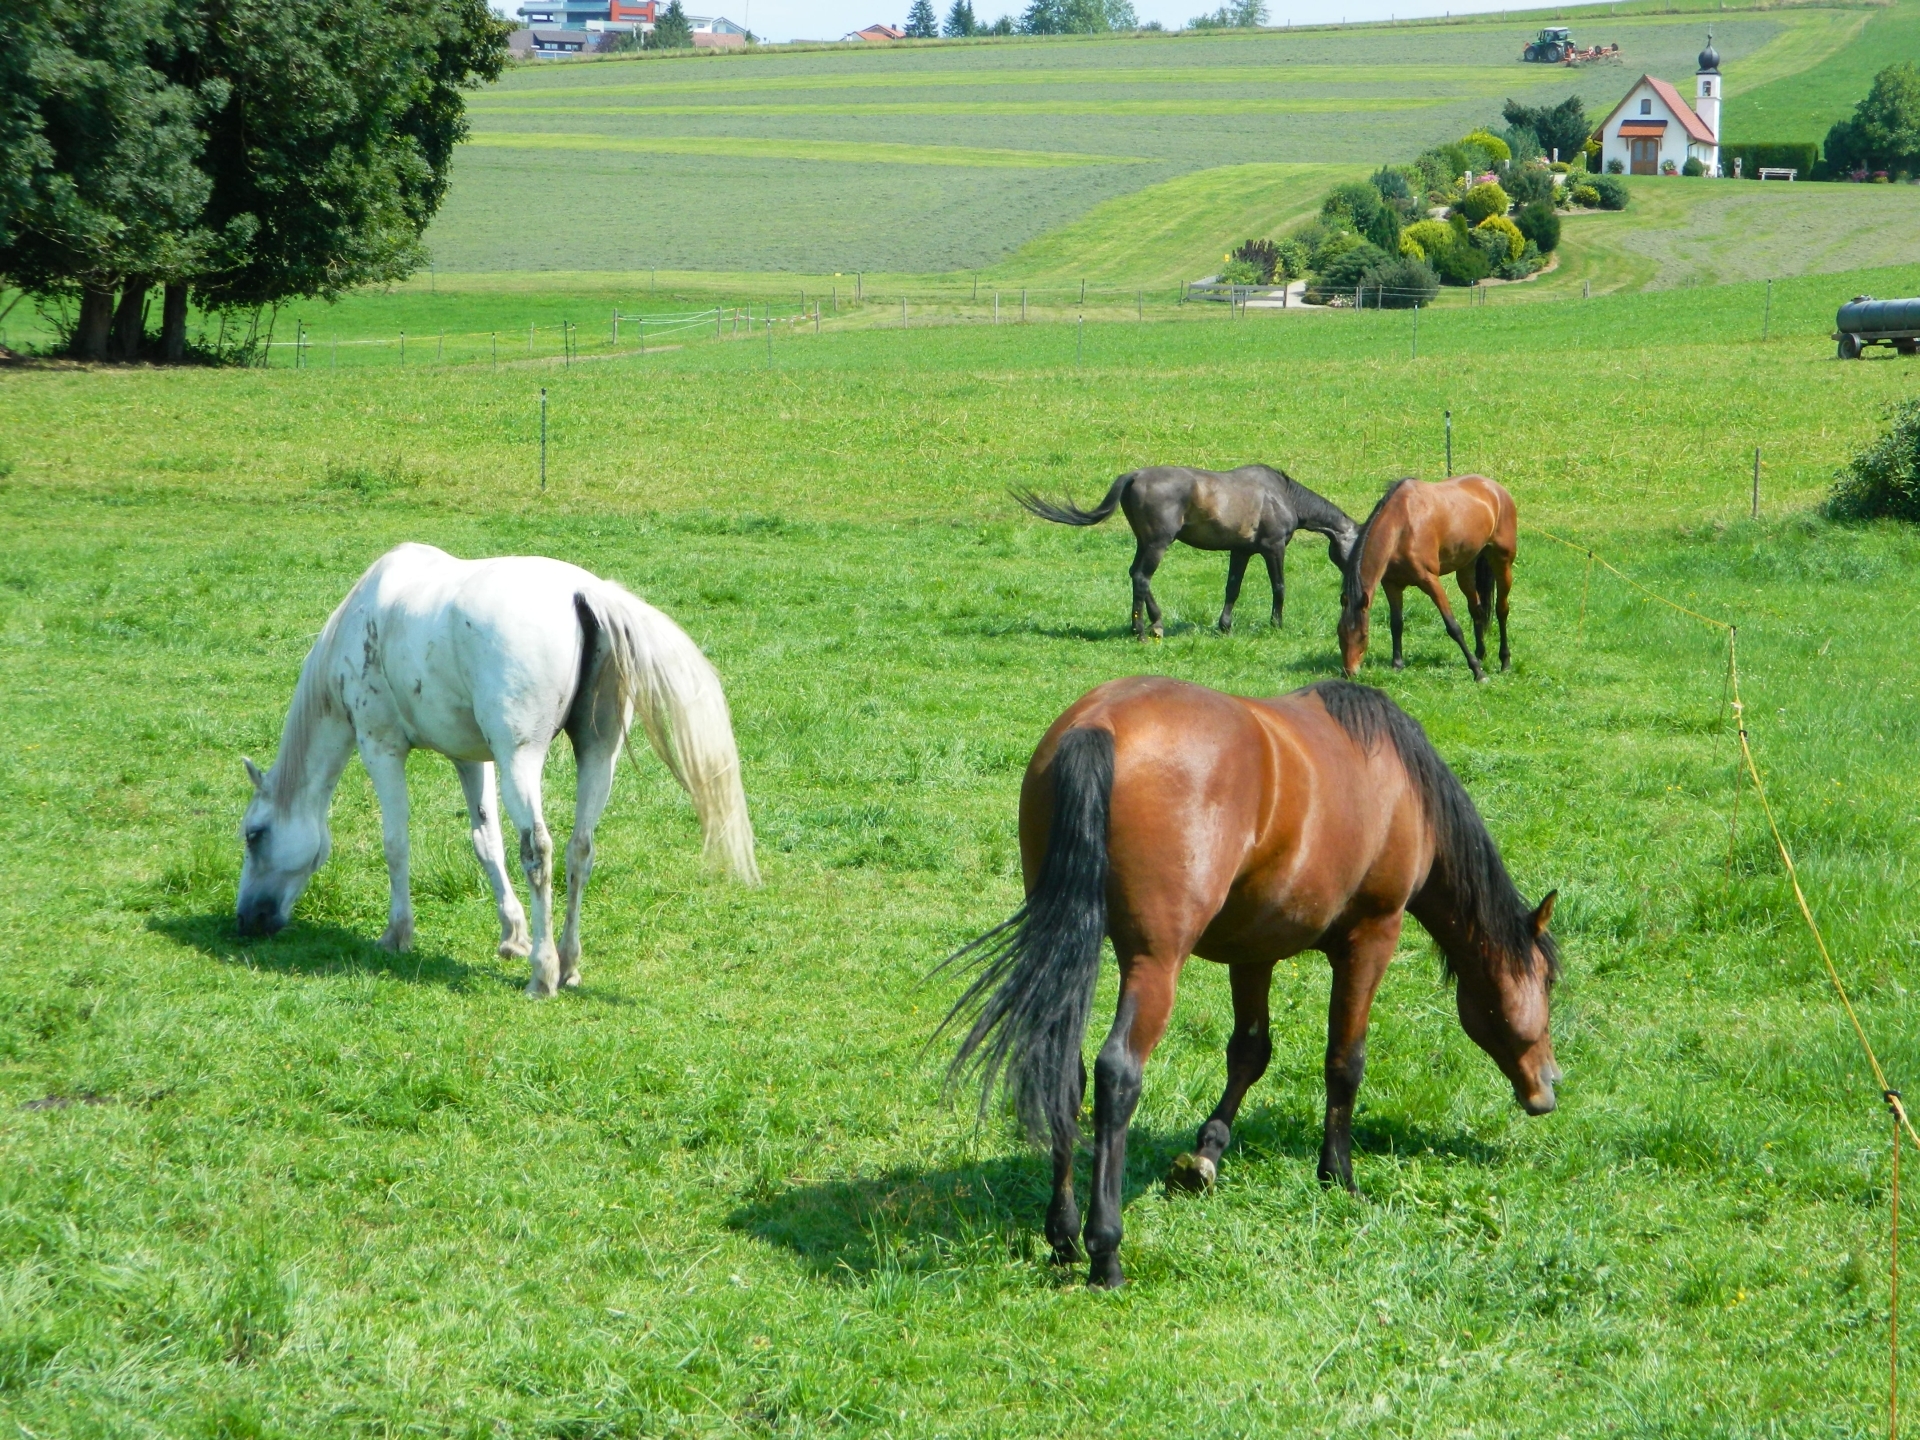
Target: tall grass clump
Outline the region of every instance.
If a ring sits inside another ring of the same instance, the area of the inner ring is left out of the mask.
[[[1829,516],[1841,520],[1863,520],[1891,518],[1920,523],[1920,399],[1910,399],[1891,408],[1891,424],[1886,433],[1856,456],[1837,476],[1826,505]]]

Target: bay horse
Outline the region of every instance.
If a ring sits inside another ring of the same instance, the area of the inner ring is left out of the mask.
[[[1027,898],[1010,918],[951,957],[980,971],[940,1027],[971,1017],[948,1081],[978,1074],[983,1114],[997,1083],[1009,1091],[1030,1138],[1052,1150],[1053,1190],[1044,1230],[1059,1263],[1073,1262],[1080,1225],[1071,1176],[1086,1078],[1081,1049],[1106,937],[1112,938],[1121,976],[1116,1017],[1096,1061],[1092,1184],[1084,1235],[1092,1286],[1119,1286],[1123,1155],[1145,1063],[1166,1028],[1181,970],[1191,954],[1229,966],[1234,1017],[1224,1095],[1168,1181],[1195,1189],[1211,1185],[1243,1098],[1270,1062],[1269,991],[1276,960],[1317,948],[1332,966],[1325,1069],[1325,1131],[1317,1169],[1321,1182],[1353,1189],[1351,1127],[1371,1004],[1410,912],[1437,942],[1465,1032],[1496,1062],[1529,1115],[1551,1112],[1560,1075],[1549,1036],[1549,999],[1559,960],[1548,926],[1556,894],[1527,906],[1470,798],[1416,723],[1378,689],[1329,680],[1272,700],[1243,699],[1168,678],[1136,677],[1103,684],[1070,707],[1042,738],[1021,784],[1019,836]]]
[[[411,948],[414,924],[409,885],[407,756],[420,747],[452,759],[464,790],[474,851],[494,893],[501,929],[500,957],[531,957],[530,996],[543,997],[579,982],[579,915],[593,857],[593,833],[610,794],[617,759],[636,713],[656,752],[690,796],[703,825],[705,853],[743,883],[758,883],[752,836],[727,703],[715,671],[690,638],[664,615],[618,585],[558,560],[530,557],[462,561],[428,545],[403,544],[376,560],[330,617],[303,664],[271,770],[242,760],[255,792],[243,818],[244,857],[236,911],[241,934],[272,934],[289,923],[295,903],[330,851],[327,811],[344,767],[356,747],[378,795],[390,885],[390,919],[379,945],[393,951]],[[567,912],[557,947],[552,934],[552,844],[542,811],[542,777],[548,750],[564,729],[578,762],[575,823],[566,851]],[[501,801],[519,832],[521,865],[532,892],[532,932],[505,871],[499,808]]]
[[[1395,670],[1403,669],[1403,592],[1409,585],[1423,590],[1438,608],[1449,637],[1459,645],[1477,682],[1485,680],[1486,633],[1490,611],[1497,611],[1500,634],[1499,657],[1502,672],[1510,668],[1508,620],[1513,561],[1517,548],[1517,511],[1506,488],[1484,476],[1470,475],[1427,484],[1408,477],[1391,484],[1363,525],[1343,570],[1342,605],[1338,629],[1344,672],[1349,678],[1357,673],[1368,644],[1371,604],[1376,587],[1384,586],[1388,598]],[[1447,574],[1455,575],[1474,626],[1475,646],[1470,652],[1440,583]]]
[[[1199,549],[1230,553],[1224,605],[1217,624],[1222,634],[1231,632],[1233,614],[1248,564],[1256,552],[1265,559],[1272,591],[1271,624],[1283,624],[1285,551],[1296,530],[1304,528],[1329,537],[1329,559],[1342,570],[1357,527],[1339,507],[1275,468],[1253,463],[1224,473],[1178,466],[1149,467],[1119,475],[1100,504],[1090,511],[1079,510],[1069,499],[1058,506],[1030,491],[1014,492],[1015,501],[1044,520],[1076,526],[1097,526],[1121,506],[1136,537],[1136,552],[1130,569],[1133,597],[1132,623],[1137,637],[1144,639],[1143,609],[1156,639],[1163,636],[1161,610],[1151,591],[1151,579],[1169,547],[1177,540]]]

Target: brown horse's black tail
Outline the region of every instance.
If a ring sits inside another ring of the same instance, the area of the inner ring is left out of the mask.
[[[1107,923],[1108,820],[1114,769],[1114,737],[1105,729],[1073,729],[1063,735],[1053,760],[1054,810],[1039,878],[1023,904],[1009,919],[956,952],[946,963],[966,962],[980,972],[942,1023],[941,1030],[966,1014],[974,1018],[947,1076],[950,1088],[971,1073],[980,1077],[983,1115],[997,1083],[1008,1090],[1029,1137],[1042,1145],[1052,1136],[1075,1134],[1083,1093],[1082,1042],[1096,984]]]
[[[1059,506],[1047,501],[1031,490],[1010,492],[1015,500],[1030,512],[1043,519],[1056,523],[1077,526],[1091,526],[1099,524],[1111,516],[1119,504],[1127,486],[1133,477],[1133,471],[1116,478],[1102,502],[1092,511],[1082,511],[1069,500]]]

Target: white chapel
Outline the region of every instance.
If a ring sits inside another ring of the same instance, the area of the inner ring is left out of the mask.
[[[1627,174],[1648,175],[1680,172],[1688,159],[1699,159],[1709,176],[1719,175],[1719,127],[1722,93],[1719,57],[1709,34],[1706,48],[1698,56],[1694,102],[1691,108],[1670,83],[1643,74],[1601,125],[1601,169],[1610,170],[1615,160]]]

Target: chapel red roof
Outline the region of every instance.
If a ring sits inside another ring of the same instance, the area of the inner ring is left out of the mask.
[[[1610,124],[1642,84],[1648,85],[1680,122],[1692,140],[1709,145],[1717,145],[1717,138],[1698,115],[1683,99],[1670,83],[1645,74],[1626,94],[1602,123],[1601,130]]]

